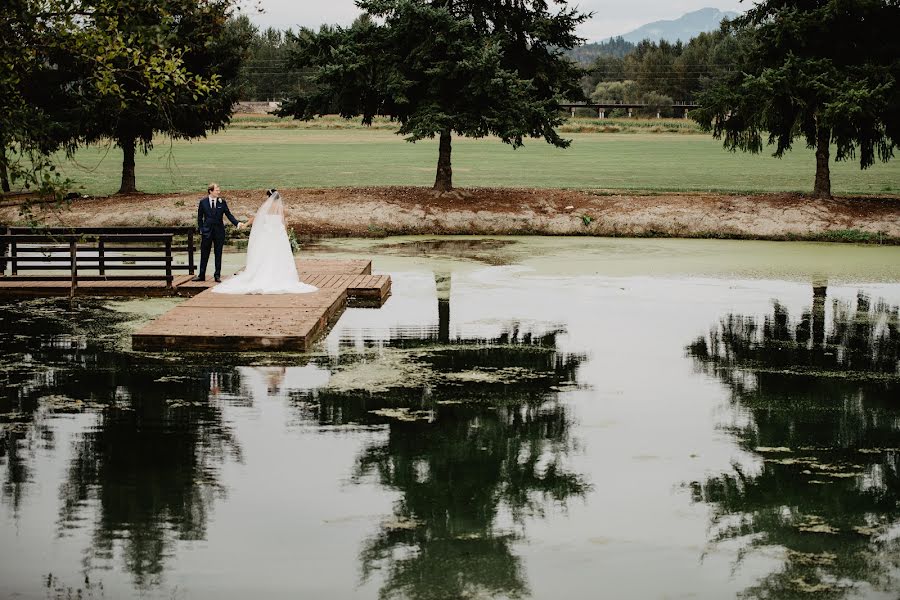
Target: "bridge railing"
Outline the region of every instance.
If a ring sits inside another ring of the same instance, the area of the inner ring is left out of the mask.
[[[7,232],[0,236],[0,247],[2,251],[2,278],[7,281],[71,281],[70,295],[74,295],[79,282],[100,281],[165,281],[167,288],[172,288],[175,271],[195,272],[194,228],[150,228],[124,227],[120,228],[55,228],[36,230],[25,228],[7,228]],[[175,264],[176,253],[186,253],[186,264]],[[187,244],[175,246],[176,236],[186,235]]]

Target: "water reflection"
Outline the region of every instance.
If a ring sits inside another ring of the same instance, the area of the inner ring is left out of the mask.
[[[900,321],[897,308],[860,293],[853,302],[834,300],[828,315],[826,286],[815,285],[810,309],[794,320],[785,307],[776,302],[771,314],[761,320],[732,314],[724,317],[708,336],[697,339],[688,349],[700,369],[720,379],[730,389],[736,417],[724,427],[754,459],[748,464],[735,464],[732,471],[692,483],[693,498],[713,506],[712,544],[736,540],[747,550],[769,546],[784,549],[784,565],[745,592],[752,597],[839,597],[894,589],[900,565],[900,436]]]
[[[84,414],[90,424],[75,436],[65,479],[60,489],[59,535],[65,536],[91,522],[93,530],[83,556],[85,570],[119,556],[139,588],[158,584],[176,541],[203,539],[212,499],[225,493],[218,472],[227,456],[240,461],[240,449],[214,397],[219,386],[233,384],[231,375],[157,357],[132,355],[118,346],[133,316],[111,310],[99,303],[84,299],[73,307],[53,301],[38,301],[29,306],[0,306],[0,317],[7,331],[0,339],[4,358],[3,443],[6,466],[2,498],[17,512],[33,479],[29,462],[35,443],[47,449],[54,443],[54,429],[47,424],[49,416],[61,413]]]
[[[100,365],[99,356],[94,350],[87,351],[87,339],[99,344],[108,344],[111,330],[126,320],[126,316],[98,308],[97,303],[88,302],[69,307],[67,303],[55,300],[35,300],[16,304],[0,304],[0,325],[4,334],[0,337],[0,380],[3,390],[0,400],[0,457],[6,465],[2,489],[2,498],[17,514],[33,480],[29,459],[37,449],[54,449],[56,433],[47,423],[47,415],[68,412],[77,413],[94,406],[79,391],[79,381],[90,378],[85,371]],[[73,400],[66,397],[67,392],[74,392]]]
[[[550,506],[565,506],[571,499],[584,497],[590,487],[583,477],[566,467],[566,457],[578,447],[570,432],[574,422],[566,405],[557,398],[559,389],[575,384],[577,368],[585,357],[559,353],[556,349],[556,332],[534,337],[511,326],[493,339],[449,339],[446,326],[419,339],[403,338],[382,349],[384,363],[406,365],[403,379],[392,379],[394,385],[373,392],[364,370],[383,368],[371,358],[362,366],[335,363],[331,386],[297,399],[303,411],[310,411],[310,399],[320,425],[387,424],[388,438],[368,445],[358,457],[353,479],[357,482],[373,481],[401,494],[392,514],[364,544],[359,556],[364,581],[378,574],[386,579],[379,595],[384,598],[520,597],[528,593],[527,577],[512,545],[524,538],[526,518],[543,515]],[[357,376],[341,379],[342,369]]]

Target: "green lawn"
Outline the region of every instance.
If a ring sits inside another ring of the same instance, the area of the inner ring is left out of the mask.
[[[814,154],[800,147],[781,160],[765,155],[732,154],[723,150],[720,143],[704,135],[626,133],[584,134],[566,134],[574,140],[570,149],[558,150],[537,139],[516,151],[494,139],[479,140],[455,139],[453,145],[454,184],[463,187],[528,187],[626,189],[672,191],[733,191],[738,192],[811,191],[814,173]],[[411,144],[387,130],[233,129],[196,142],[160,142],[149,155],[137,158],[137,185],[144,192],[203,191],[210,180],[218,181],[224,189],[406,185],[429,186],[433,183],[438,144],[431,140]],[[78,152],[74,161],[63,162],[61,170],[92,194],[115,193],[120,179],[121,152],[113,148],[87,148]],[[861,172],[856,163],[832,164],[832,182],[834,193],[865,194],[900,193],[900,161],[896,160]]]

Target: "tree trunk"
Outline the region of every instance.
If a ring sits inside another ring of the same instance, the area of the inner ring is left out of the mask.
[[[433,189],[438,192],[449,192],[453,190],[452,181],[451,154],[451,132],[449,129],[441,132],[439,148],[439,156],[435,183]]]
[[[820,125],[817,131],[817,144],[815,153],[816,159],[816,172],[813,196],[820,199],[832,199],[830,180],[829,160],[830,154],[830,129]]]
[[[123,150],[123,161],[121,185],[118,193],[121,194],[133,193],[137,191],[136,187],[135,168],[135,149],[136,141],[132,138],[123,140],[119,143]]]
[[[8,174],[7,165],[7,160],[4,147],[4,149],[0,149],[0,186],[2,186],[2,192],[9,192],[11,191]]]

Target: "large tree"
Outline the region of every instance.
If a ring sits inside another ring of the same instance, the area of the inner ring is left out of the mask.
[[[61,0],[9,0],[0,5],[0,184],[3,192],[10,192],[11,184],[30,188],[36,185],[41,192],[52,187],[50,154],[76,135],[79,100],[86,93],[100,95],[109,92],[95,79],[85,78],[72,69],[73,57],[84,56],[87,48],[103,48],[103,52],[90,52],[95,72],[102,72],[107,65],[105,59],[117,51],[108,41],[104,45],[96,32],[75,21],[76,16],[74,6]]]
[[[284,104],[281,114],[304,119],[335,112],[346,118],[361,116],[366,125],[377,115],[388,115],[400,123],[399,133],[411,141],[439,137],[439,155],[434,189],[439,192],[452,191],[451,142],[453,134],[477,138],[494,135],[515,148],[521,146],[525,137],[544,138],[548,143],[564,148],[570,144],[555,131],[562,122],[558,102],[582,97],[579,81],[582,71],[562,54],[579,43],[574,28],[589,16],[569,7],[566,0],[356,0],[364,15],[350,28],[324,27],[317,33],[303,29],[296,38],[298,49],[293,58],[293,67],[312,68],[313,91]]]
[[[121,92],[118,98],[101,98],[90,107],[81,126],[82,141],[91,144],[108,138],[124,151],[120,193],[136,192],[135,167],[136,149],[146,153],[153,147],[154,135],[159,134],[175,139],[195,139],[224,127],[230,120],[233,104],[238,99],[237,75],[252,34],[245,28],[228,26],[236,0],[128,0],[114,4],[108,12],[94,16],[98,27],[114,29],[126,41],[131,53],[117,60],[112,85]],[[184,68],[159,83],[146,76],[147,71],[166,67],[169,62],[181,64]],[[161,53],[168,57],[160,63],[154,57]]]
[[[61,148],[71,152],[80,144],[111,136],[124,148],[131,175],[123,179],[123,190],[133,189],[133,157],[136,138],[148,149],[154,131],[162,131],[176,137],[195,137],[221,124],[224,113],[229,113],[232,94],[225,82],[227,74],[237,70],[241,38],[220,35],[232,1],[202,2],[187,0],[7,0],[0,5],[0,179],[4,192],[14,183],[35,188],[42,195],[64,191],[64,180],[53,175],[53,153]]]
[[[738,70],[719,79],[699,96],[702,107],[692,115],[729,149],[759,153],[764,147],[764,134],[768,134],[767,143],[775,146],[774,156],[781,157],[799,136],[815,151],[816,171],[813,195],[819,198],[831,198],[829,162],[831,146],[836,145],[836,161],[859,157],[860,167],[865,169],[878,160],[889,161],[900,138],[900,40],[895,31],[900,22],[900,4],[895,0],[805,0],[768,0],[758,3],[734,23],[738,31],[748,37]]]

